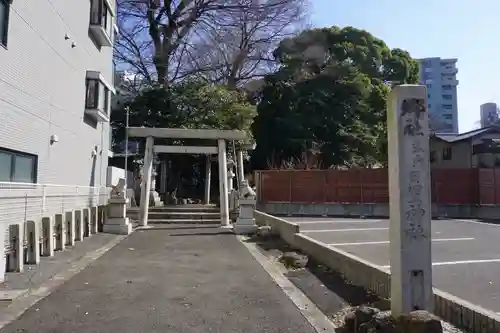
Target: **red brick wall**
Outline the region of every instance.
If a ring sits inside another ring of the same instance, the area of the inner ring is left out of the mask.
[[[321,203],[326,202],[351,203],[387,203],[389,199],[388,194],[388,178],[387,169],[352,169],[348,170],[275,170],[257,171],[259,175],[259,193],[261,202]],[[434,169],[431,174],[432,196],[432,202],[439,204],[500,204],[500,169]]]

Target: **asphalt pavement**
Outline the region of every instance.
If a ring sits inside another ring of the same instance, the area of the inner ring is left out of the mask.
[[[16,320],[1,329],[0,333],[22,332],[27,333],[65,332],[82,333],[136,333],[175,332],[204,333],[212,332],[253,333],[281,333],[292,332],[311,333],[316,332],[289,298],[245,247],[233,234],[217,227],[171,225],[136,231],[28,310]]]
[[[490,224],[472,220],[433,220],[432,225],[432,244],[433,278],[434,286],[444,291],[495,312],[500,313],[500,225]],[[380,266],[390,267],[389,244],[389,221],[385,219],[314,218],[302,217],[286,217],[287,220],[299,223],[301,232],[328,245],[341,249]]]

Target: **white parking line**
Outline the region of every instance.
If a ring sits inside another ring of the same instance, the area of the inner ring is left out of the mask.
[[[486,222],[474,220],[452,219],[452,221],[462,222],[474,224],[478,224],[487,226],[500,227],[500,224],[490,222]]]
[[[336,229],[316,230],[302,230],[299,232],[304,233],[309,233],[328,232],[344,232],[363,231],[368,231],[383,230],[387,230],[390,228],[357,228],[353,229]]]
[[[359,242],[341,243],[337,243],[327,244],[330,246],[343,246],[362,245],[371,245],[384,244],[388,244],[391,242],[387,241],[371,241],[369,242]],[[432,239],[432,242],[439,242],[456,241],[469,240],[473,240],[476,238],[444,238],[440,239]]]
[[[290,221],[292,222],[300,224],[321,224],[325,223],[334,224],[341,224],[346,223],[344,224],[357,223],[376,223],[383,222],[383,220],[351,220],[353,221],[347,220],[316,220],[314,221]]]
[[[440,262],[434,262],[433,261],[432,266],[442,266],[451,265],[466,264],[485,263],[496,263],[500,262],[500,259],[485,259],[483,260],[468,260],[460,261]],[[387,268],[391,268],[389,267],[391,266],[387,265],[386,266],[382,266],[380,267]]]

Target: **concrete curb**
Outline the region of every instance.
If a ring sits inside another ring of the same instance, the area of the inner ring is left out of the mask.
[[[333,247],[329,247],[322,243],[300,233],[299,226],[294,224],[261,212],[256,212],[256,221],[258,216],[263,224],[275,229],[286,242],[341,274],[355,285],[363,287],[384,298],[390,298],[390,274],[389,270],[366,261],[349,253]],[[500,316],[490,311],[461,299],[450,294],[434,288],[434,313],[446,321],[471,333],[500,333]],[[290,236],[293,227],[297,226],[297,232]]]
[[[274,231],[278,233],[289,245],[294,246],[295,239],[294,235],[300,231],[299,225],[285,220],[256,210],[255,215],[256,224],[259,226],[269,226]]]
[[[292,301],[305,318],[318,333],[335,333],[336,331],[333,324],[323,312],[298,288],[285,276],[286,271],[281,269],[270,262],[266,256],[260,252],[256,245],[251,243],[245,242],[243,237],[237,236],[239,241],[245,246],[252,255],[266,271],[274,281]]]

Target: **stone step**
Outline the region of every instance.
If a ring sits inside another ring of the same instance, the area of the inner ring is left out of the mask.
[[[157,211],[150,211],[148,215],[148,219],[203,219],[201,220],[210,219],[215,219],[220,218],[220,212],[179,212]]]
[[[156,224],[154,225],[161,224],[211,224],[218,225],[221,223],[220,219],[149,219],[147,224]]]
[[[219,208],[213,205],[179,205],[175,206],[170,206],[152,207],[151,206],[150,211],[175,212],[205,212],[209,213],[214,212],[220,212]]]

